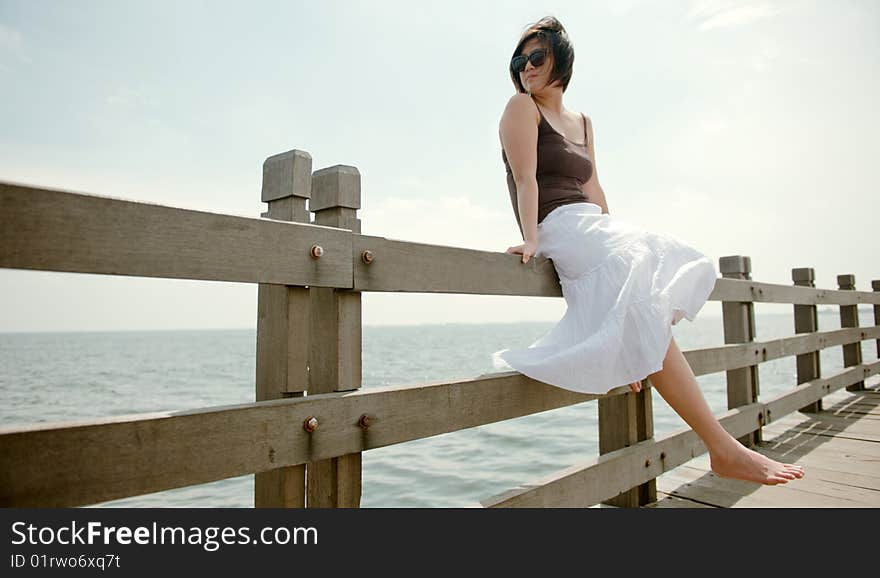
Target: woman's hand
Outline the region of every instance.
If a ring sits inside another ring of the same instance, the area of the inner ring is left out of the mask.
[[[630,384],[629,385],[629,386],[633,392],[639,392],[641,389],[641,381],[637,381]]]
[[[510,247],[506,250],[506,253],[517,254],[522,254],[522,263],[527,263],[532,256],[534,256],[537,250],[536,243],[526,242],[523,244]]]

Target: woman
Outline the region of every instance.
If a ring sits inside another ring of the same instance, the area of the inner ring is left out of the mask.
[[[610,217],[604,192],[598,181],[591,119],[566,109],[561,100],[571,78],[574,52],[565,30],[558,20],[548,16],[525,30],[514,52],[509,71],[517,93],[510,98],[500,121],[499,131],[511,202],[525,243],[508,248],[507,252],[522,255],[522,264],[538,254],[553,260],[568,308],[559,323],[528,348],[499,350],[492,355],[496,369],[507,366],[545,383],[576,391],[603,394],[615,387],[628,384],[633,391],[640,391],[642,379],[648,377],[657,391],[703,440],[709,451],[711,467],[716,475],[774,485],[804,476],[802,466],[780,463],[743,446],[720,425],[702,395],[693,372],[673,338],[671,326],[685,316],[691,322],[711,294],[717,275],[711,259],[675,237],[642,229]]]

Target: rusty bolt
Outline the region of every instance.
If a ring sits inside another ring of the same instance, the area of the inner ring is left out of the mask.
[[[364,429],[368,428],[371,424],[371,418],[367,415],[365,414],[360,417],[359,424],[359,426]]]
[[[313,416],[311,416],[305,420],[303,426],[305,430],[310,433],[314,431],[318,426],[318,420]]]
[[[311,248],[310,253],[312,258],[318,259],[319,258],[323,255],[323,249],[320,245],[316,244],[314,244]]]
[[[370,264],[373,260],[374,257],[372,252],[368,250],[364,250],[361,255],[362,261],[366,264]]]
[[[664,460],[666,456],[665,457],[665,452],[661,452],[660,457],[661,460]]]
[[[651,463],[651,460],[649,459],[648,458],[645,462],[645,467],[649,467]]]

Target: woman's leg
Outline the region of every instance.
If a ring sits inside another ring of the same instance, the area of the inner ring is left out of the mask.
[[[653,385],[664,399],[701,438],[709,450],[711,468],[718,476],[748,480],[770,485],[786,482],[804,476],[803,467],[778,462],[747,448],[729,434],[715,418],[703,396],[695,376],[673,337],[664,360],[663,369],[648,376]]]

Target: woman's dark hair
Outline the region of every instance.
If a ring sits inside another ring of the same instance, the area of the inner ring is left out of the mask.
[[[533,38],[538,38],[541,44],[553,57],[553,68],[548,81],[548,85],[559,79],[564,93],[572,76],[574,57],[574,50],[566,31],[562,24],[555,17],[547,16],[535,23],[528,26],[522,35],[511,57],[519,55],[523,45]],[[514,71],[511,64],[509,70],[513,82],[518,92],[523,93],[527,92],[521,82],[519,73]]]

